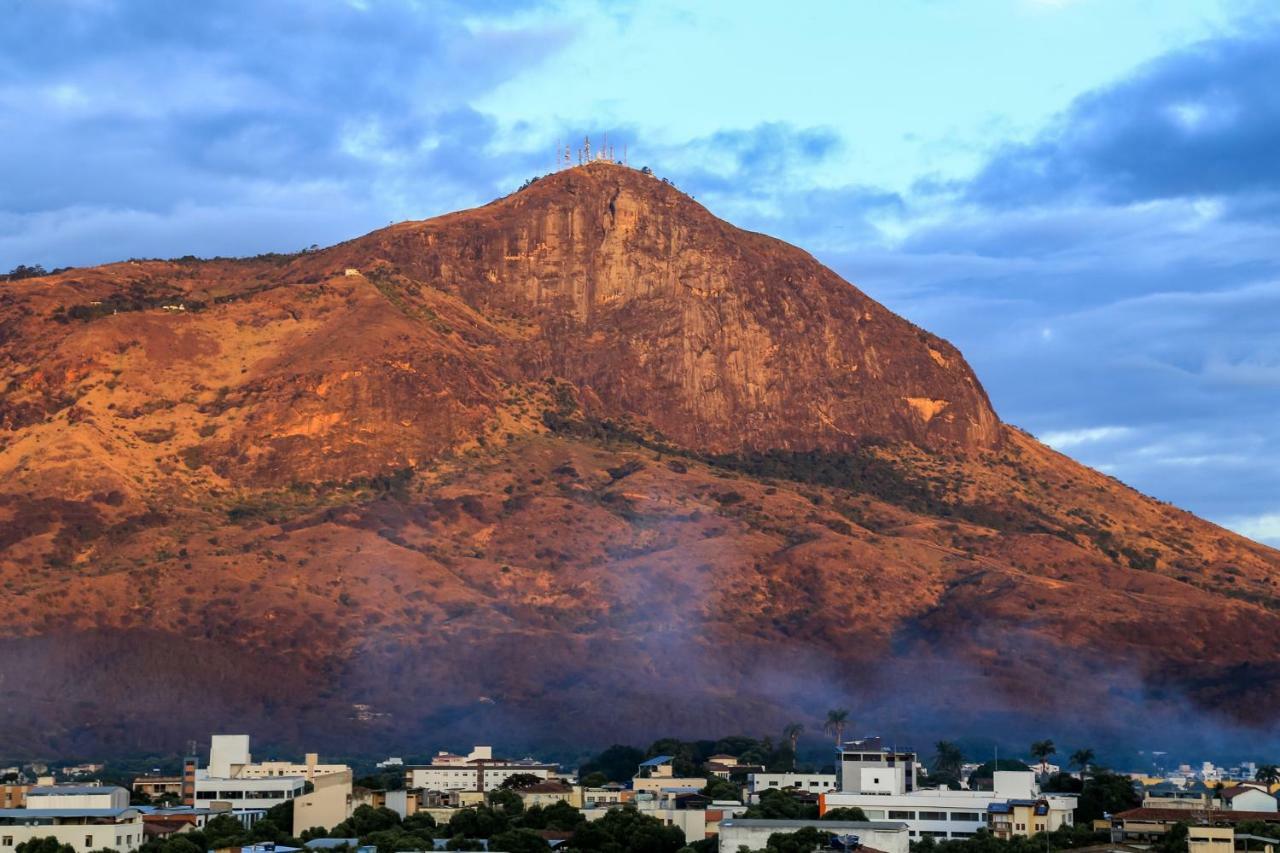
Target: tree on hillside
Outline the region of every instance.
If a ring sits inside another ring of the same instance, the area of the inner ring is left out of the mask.
[[[1049,757],[1056,754],[1056,747],[1051,739],[1046,739],[1033,742],[1030,748],[1031,755],[1039,761],[1041,769],[1041,775],[1047,773],[1047,765]]]
[[[1095,756],[1094,751],[1088,748],[1081,748],[1073,752],[1069,760],[1070,765],[1079,769],[1082,774],[1087,773],[1092,763]]]
[[[958,777],[960,773],[965,758],[961,750],[955,743],[946,740],[935,743],[935,757],[933,763],[933,769],[938,772]]]
[[[827,717],[824,726],[824,731],[830,735],[834,735],[836,745],[838,749],[842,745],[844,731],[849,721],[849,711],[846,709],[833,709],[828,711]]]

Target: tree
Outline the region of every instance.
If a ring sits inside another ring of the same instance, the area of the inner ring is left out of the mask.
[[[1120,775],[1099,768],[1085,781],[1079,799],[1075,817],[1077,823],[1086,824],[1110,814],[1114,814],[1139,806],[1142,800],[1134,789],[1133,782],[1126,776]]]
[[[795,754],[797,749],[799,737],[804,733],[805,727],[800,723],[790,723],[783,730],[783,736],[789,743],[792,755],[792,770],[795,766]]]
[[[524,811],[524,802],[520,795],[513,790],[500,788],[488,794],[487,800],[490,807],[499,808],[508,815],[516,815]]]
[[[1081,748],[1072,753],[1069,760],[1070,765],[1079,769],[1082,774],[1087,773],[1095,755],[1092,749],[1086,748]]]
[[[707,784],[702,790],[703,794],[715,800],[728,800],[741,801],[742,791],[740,787],[729,780],[715,777],[708,779]]]
[[[604,774],[608,781],[625,782],[633,777],[639,764],[644,760],[645,756],[641,750],[630,746],[616,744],[607,748],[597,756],[579,768],[579,775],[598,773]]]
[[[573,837],[559,849],[596,853],[607,851],[611,853],[674,853],[685,846],[683,830],[673,826],[665,826],[656,818],[641,814],[631,807],[610,810],[598,820],[582,824],[574,833]]]
[[[838,749],[843,742],[843,734],[849,719],[849,711],[846,709],[833,709],[828,711],[827,717],[824,726],[824,731],[830,735],[834,735],[836,745]]]
[[[15,849],[16,853],[77,853],[72,845],[61,843],[56,837],[48,836],[47,837],[33,838],[26,842],[18,844]]]
[[[1166,832],[1152,845],[1152,850],[1158,853],[1188,853],[1188,827],[1186,823],[1179,822],[1168,828]]]
[[[751,819],[814,819],[818,817],[816,804],[804,803],[786,791],[775,789],[766,789],[760,793],[758,802],[748,807],[743,817]]]
[[[960,748],[954,743],[946,740],[935,743],[935,755],[933,766],[935,771],[953,776],[958,777],[964,762],[964,756]]]
[[[499,786],[501,789],[512,790],[519,790],[531,787],[545,781],[540,777],[531,773],[516,773],[507,777]]]
[[[587,787],[598,788],[608,783],[610,779],[602,772],[598,771],[594,771],[581,778],[581,784]]]
[[[811,853],[815,850],[828,847],[832,834],[813,827],[804,827],[798,831],[789,833],[774,833],[770,835],[766,847],[767,853]]]
[[[537,833],[532,830],[520,828],[505,831],[494,836],[490,839],[490,848],[508,853],[547,853],[548,849],[547,842]]]
[[[1041,775],[1047,773],[1047,768],[1048,758],[1056,753],[1056,747],[1051,739],[1046,739],[1033,742],[1030,748],[1031,755],[1039,761],[1041,768]]]
[[[843,821],[866,822],[868,819],[864,811],[859,807],[842,807],[834,808],[829,810],[821,816],[821,820],[826,821]]]
[[[1255,780],[1270,786],[1280,783],[1280,768],[1273,764],[1267,764],[1259,767],[1255,773]]]

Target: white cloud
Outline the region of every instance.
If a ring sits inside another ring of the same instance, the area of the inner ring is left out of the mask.
[[[1055,431],[1044,434],[1039,438],[1046,444],[1059,450],[1064,450],[1086,444],[1108,441],[1126,437],[1133,432],[1132,428],[1120,426],[1103,426],[1073,430]]]
[[[1246,537],[1268,544],[1280,546],[1280,512],[1272,512],[1250,517],[1239,518],[1225,525]]]

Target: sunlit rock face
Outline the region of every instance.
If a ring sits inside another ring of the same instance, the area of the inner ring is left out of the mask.
[[[279,744],[377,752],[413,742],[459,746],[471,740],[568,749],[666,734],[762,733],[845,706],[870,728],[921,738],[985,731],[1087,737],[1095,746],[1138,728],[1178,736],[1211,711],[1235,725],[1267,724],[1280,683],[1280,623],[1280,555],[1092,472],[999,421],[974,375],[955,348],[889,312],[797,248],[728,225],[660,179],[600,162],[558,173],[482,208],[391,227],[322,251],[239,260],[133,261],[0,284],[0,578],[7,627],[0,641],[0,691],[9,698],[0,755],[173,750],[214,730],[246,730]]]

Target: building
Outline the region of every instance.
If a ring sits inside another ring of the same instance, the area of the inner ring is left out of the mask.
[[[526,787],[516,790],[526,809],[536,806],[547,807],[563,801],[576,808],[581,808],[584,803],[582,787],[569,785],[557,779],[551,779]]]
[[[846,742],[840,750],[840,791],[848,793],[883,794],[900,792],[909,793],[917,788],[915,752],[908,750],[902,751],[884,748],[878,736]]]
[[[1256,786],[1235,785],[1224,789],[1220,794],[1225,808],[1236,811],[1275,812],[1280,810],[1280,805],[1275,796]]]
[[[193,773],[191,805],[201,809],[225,803],[245,824],[250,824],[266,810],[303,795],[308,780],[303,774],[288,776],[275,775],[274,771],[280,763],[271,762],[271,773],[264,769],[268,765],[254,765],[249,750],[249,735],[213,735],[211,741],[209,764],[207,768],[198,768],[189,762],[183,773]],[[288,765],[305,769],[307,765]]]
[[[1250,822],[1261,822],[1280,826],[1280,812],[1271,811],[1253,812],[1225,809],[1211,809],[1195,812],[1177,808],[1153,808],[1142,807],[1115,814],[1111,819],[1112,842],[1151,842],[1159,839],[1172,827],[1179,823],[1199,826],[1220,827],[1232,827],[1236,824]]]
[[[438,753],[429,765],[406,766],[406,787],[434,791],[468,790],[485,792],[496,790],[512,775],[521,774],[533,775],[543,780],[551,778],[558,769],[556,765],[542,764],[531,759],[513,760],[493,758],[491,746],[476,746],[468,756],[460,756],[445,752]]]
[[[26,795],[31,786],[26,784],[4,784],[0,786],[0,808],[8,809],[25,807],[26,803]]]
[[[134,778],[131,785],[133,792],[137,794],[142,794],[152,799],[166,795],[170,795],[181,799],[183,776],[145,775]]]
[[[769,789],[791,789],[817,793],[838,790],[838,778],[836,774],[815,774],[787,772],[785,773],[752,773],[747,776],[749,794],[757,794]]]
[[[145,837],[149,840],[155,838],[163,839],[175,835],[200,829],[204,827],[210,819],[225,810],[199,809],[183,805],[173,807],[139,806],[134,807],[142,816]]]
[[[62,785],[58,786],[37,786],[27,792],[27,807],[0,810],[0,853],[10,853],[19,845],[36,838],[53,837],[80,853],[112,847],[121,853],[131,853],[144,843],[144,829],[140,812],[128,805],[129,791],[113,786],[90,786]]]
[[[906,823],[909,838],[972,838],[980,829],[997,827],[1010,835],[1032,835],[1041,827],[1048,832],[1072,823],[1077,798],[1069,795],[1040,795],[1033,771],[995,771],[992,791],[970,790],[918,789],[913,752],[881,748],[878,738],[849,742],[841,750],[840,790],[821,793],[819,797],[820,815],[834,808],[856,807],[862,809],[868,820]]]
[[[1051,828],[1052,809],[1049,802],[1045,797],[1038,799],[1011,799],[1006,801],[991,803],[987,808],[987,827],[995,837],[1006,840],[1019,836],[1025,837],[1057,828],[1065,822],[1060,820]]]
[[[344,766],[340,771],[324,773],[311,779],[313,790],[294,799],[292,828],[292,835],[298,837],[306,830],[317,827],[327,830],[346,820],[353,812],[353,786],[352,771]]]
[[[123,809],[129,807],[130,795],[126,789],[114,786],[68,784],[35,786],[27,790],[27,809],[53,810],[58,809],[68,810],[75,809]]]
[[[680,789],[686,792],[690,790],[699,791],[707,785],[705,777],[675,777],[673,768],[674,756],[660,755],[647,760],[640,764],[632,783],[632,789],[636,792],[656,793],[666,789]]]
[[[736,851],[743,847],[750,850],[764,850],[770,835],[776,833],[791,833],[810,826],[842,836],[856,836],[862,847],[886,853],[909,853],[909,831],[906,823],[877,821],[863,822],[804,820],[780,820],[746,819],[734,817],[721,820],[719,826],[719,848],[724,851]]]
[[[664,825],[678,827],[684,834],[686,842],[691,843],[716,835],[722,821],[745,811],[747,807],[738,801],[714,801],[691,788],[669,788],[658,791],[635,791],[628,804],[640,813],[661,821]],[[581,812],[587,820],[598,820],[617,805],[599,803],[586,805]]]
[[[1231,853],[1234,849],[1234,828],[1227,826],[1190,825],[1188,829],[1188,853]]]
[[[1142,806],[1152,808],[1171,808],[1206,809],[1212,805],[1213,792],[1201,782],[1181,786],[1168,781],[1163,781],[1144,790]]]

